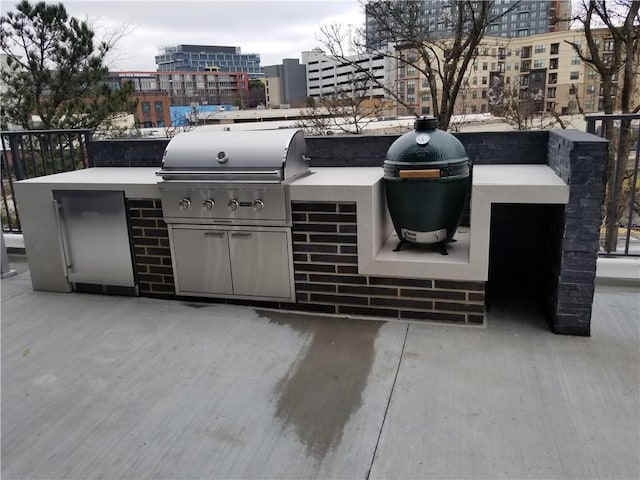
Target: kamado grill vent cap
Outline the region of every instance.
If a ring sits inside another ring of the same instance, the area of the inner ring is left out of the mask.
[[[423,117],[415,120],[414,125],[414,129],[417,133],[419,131],[423,131],[436,130],[438,127],[438,122],[436,118],[432,117]]]

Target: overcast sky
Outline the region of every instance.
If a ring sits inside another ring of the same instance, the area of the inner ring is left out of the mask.
[[[252,0],[149,1],[103,0],[62,0],[69,14],[80,19],[90,19],[99,35],[117,28],[125,29],[128,33],[117,42],[117,50],[110,62],[110,70],[133,70],[156,71],[154,58],[160,47],[181,44],[199,44],[240,46],[243,53],[258,53],[261,57],[261,65],[279,64],[283,58],[300,58],[300,52],[318,47],[319,26],[334,22],[359,27],[365,22],[362,8],[357,0]],[[3,13],[14,6],[18,1],[0,0]]]

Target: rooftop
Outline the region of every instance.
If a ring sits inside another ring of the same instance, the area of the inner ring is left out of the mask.
[[[590,338],[553,335],[523,292],[514,291],[497,299],[488,312],[486,328],[338,318],[260,310],[239,306],[74,293],[64,294],[33,291],[24,258],[14,255],[10,262],[19,275],[2,280],[2,478],[514,478],[640,478],[640,295],[637,287],[599,285],[596,290]]]

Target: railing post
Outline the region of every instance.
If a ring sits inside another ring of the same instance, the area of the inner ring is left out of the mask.
[[[89,167],[94,167],[94,163],[90,153],[90,148],[89,146],[92,139],[92,131],[90,130],[86,132],[85,131],[84,137],[85,135],[85,149],[87,157],[87,161],[86,166]]]
[[[24,164],[24,160],[19,144],[18,139],[19,141],[18,135],[9,134],[9,141],[14,172],[15,172],[16,180],[23,180],[27,178],[25,171]]]
[[[12,276],[16,275],[16,271],[11,269],[6,248],[4,237],[4,233],[2,230],[1,235],[1,242],[0,253],[1,259],[0,274],[0,278],[4,279]]]

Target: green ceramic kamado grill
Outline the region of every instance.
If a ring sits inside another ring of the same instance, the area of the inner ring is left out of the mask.
[[[400,241],[396,250],[401,249],[405,243],[422,244],[437,244],[442,254],[447,254],[446,244],[453,241],[463,211],[469,179],[470,162],[464,147],[461,142],[452,135],[439,129],[437,119],[428,117],[415,120],[414,130],[399,137],[388,149],[384,163],[384,179],[388,209]]]

